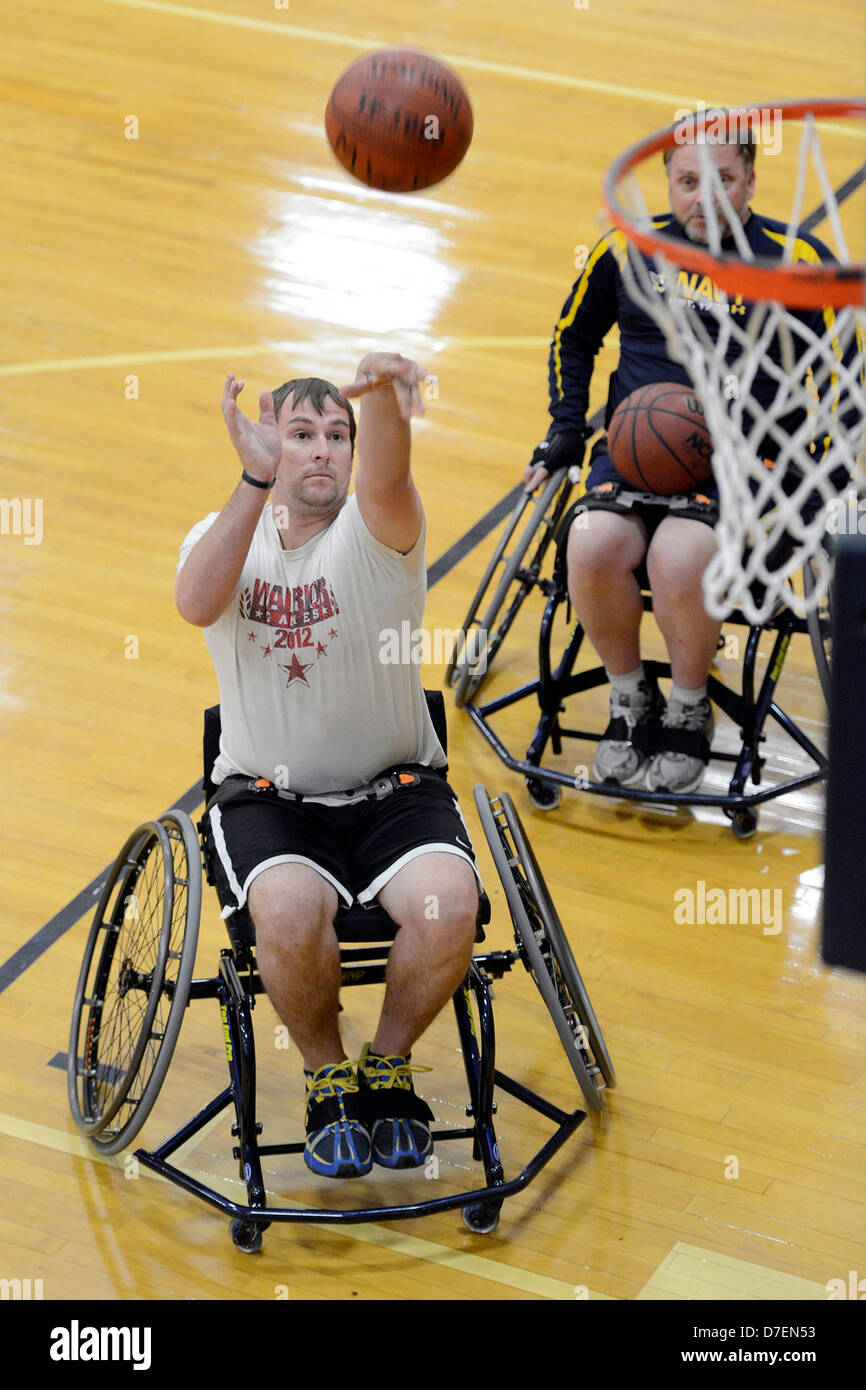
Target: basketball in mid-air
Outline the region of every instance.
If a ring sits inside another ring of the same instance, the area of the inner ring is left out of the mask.
[[[691,390],[679,383],[652,383],[637,389],[617,405],[607,432],[609,453],[617,472],[638,490],[665,495],[691,492],[711,477],[713,447],[700,398]]]
[[[326,107],[326,133],[335,155],[348,172],[368,186],[385,191],[403,193],[427,188],[446,178],[463,159],[473,136],[473,116],[468,96],[458,77],[441,62],[424,54],[405,50],[386,50],[369,54],[352,64],[335,85]]]

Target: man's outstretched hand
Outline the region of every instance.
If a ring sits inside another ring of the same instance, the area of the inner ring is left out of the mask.
[[[382,388],[392,388],[400,416],[403,420],[408,421],[413,414],[424,415],[424,409],[419,386],[429,375],[419,364],[396,353],[377,352],[366,355],[359,364],[354,382],[341,388],[341,394],[347,398],[359,397]]]
[[[238,408],[237,399],[245,385],[230,372],[227,376],[222,401],[222,410],[230,438],[246,471],[263,482],[270,483],[277,473],[282,451],[282,442],[276,423],[272,392],[262,391],[259,398],[260,417],[258,423],[251,422]]]

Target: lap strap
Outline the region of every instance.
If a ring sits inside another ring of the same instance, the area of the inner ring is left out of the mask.
[[[446,770],[433,769],[421,764],[407,764],[388,769],[369,783],[351,789],[309,794],[296,793],[279,787],[264,777],[247,777],[242,774],[232,774],[219,785],[208,806],[225,804],[230,801],[240,799],[255,801],[262,798],[286,800],[298,804],[305,802],[317,803],[323,797],[353,797],[379,801],[396,791],[419,786],[425,777],[434,777],[441,781]]]

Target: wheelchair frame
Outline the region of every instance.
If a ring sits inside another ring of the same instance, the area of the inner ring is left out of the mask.
[[[221,951],[216,976],[193,980],[201,897],[202,847],[189,816],[177,808],[134,830],[108,875],[92,925],[74,1001],[68,1058],[68,1091],[73,1118],[98,1151],[112,1155],[128,1145],[145,1123],[166,1075],[186,1008],[193,999],[216,999],[220,1010],[229,1072],[229,1084],[156,1149],[137,1148],[134,1156],[141,1164],[230,1216],[234,1245],[250,1254],[261,1248],[263,1231],[273,1222],[344,1224],[410,1218],[459,1208],[469,1230],[482,1235],[496,1229],[503,1200],[525,1188],[583,1123],[587,1110],[564,1111],[496,1067],[491,984],[521,962],[537,983],[590,1110],[601,1109],[603,1089],[615,1085],[614,1069],[564,932],[516,811],[507,795],[493,801],[481,786],[475,788],[476,806],[512,916],[516,947],[476,954],[453,1002],[469,1096],[466,1128],[433,1131],[434,1140],[472,1139],[473,1157],[483,1165],[484,1184],[469,1191],[414,1203],[338,1209],[269,1206],[261,1159],[265,1156],[302,1153],[304,1142],[261,1144],[256,1108],[255,1044],[251,1014],[262,988],[251,946],[230,932],[231,946]],[[233,1151],[248,1200],[238,1203],[171,1162],[174,1155],[221,1112],[234,1108]],[[509,1094],[554,1125],[554,1131],[517,1175],[506,1180],[493,1120],[497,1091]],[[342,937],[369,942],[369,927],[356,919],[373,915],[395,928],[381,908],[372,913],[356,907],[342,913],[341,961],[344,986],[383,981],[390,942],[347,947]]]
[[[548,811],[560,803],[563,786],[581,792],[656,805],[718,807],[731,821],[736,838],[749,838],[757,828],[757,806],[825,778],[828,758],[773,699],[792,636],[808,633],[825,697],[829,688],[829,599],[823,611],[802,619],[786,607],[761,626],[751,625],[739,611],[732,614],[728,622],[749,628],[740,694],[711,674],[708,683],[709,698],[741,728],[742,741],[738,754],[714,750],[710,760],[734,763],[727,794],[676,794],[595,782],[586,776],[569,774],[541,765],[549,743],[557,756],[565,739],[599,742],[604,733],[564,727],[561,718],[568,697],[609,683],[602,665],[575,675],[574,669],[585,633],[577,621],[558,664],[554,666],[550,651],[556,610],[568,599],[558,563],[549,579],[541,575],[542,561],[564,518],[575,481],[565,469],[549,478],[533,514],[535,532],[527,527],[516,550],[505,557],[514,523],[500,540],[479,592],[463,624],[465,652],[486,587],[501,562],[506,567],[482,622],[489,633],[507,601],[505,616],[487,645],[488,659],[473,670],[466,664],[446,671],[445,683],[455,686],[455,702],[462,707],[505,766],[523,775],[533,804]],[[493,658],[533,586],[540,589],[546,600],[539,636],[539,677],[487,702],[479,702],[477,696]],[[745,790],[748,781],[760,786],[764,763],[761,752],[767,718],[772,718],[812,761],[812,770],[751,794]],[[498,736],[489,721],[502,710],[535,695],[541,713],[525,757],[516,757]],[[777,634],[762,682],[756,690],[757,647],[764,630]],[[671,676],[669,663],[646,661],[645,670],[653,678]],[[544,530],[530,565],[522,564],[540,526]],[[808,591],[815,584],[807,565],[803,579]],[[651,594],[643,593],[644,611],[652,612]]]

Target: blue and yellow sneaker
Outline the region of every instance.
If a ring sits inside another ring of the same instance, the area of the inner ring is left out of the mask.
[[[424,1071],[430,1068],[410,1066],[410,1056],[380,1056],[370,1051],[370,1044],[365,1044],[358,1068],[358,1080],[361,1091],[362,1111],[370,1130],[373,1160],[380,1165],[394,1169],[422,1166],[433,1151],[433,1141],[429,1126],[434,1117],[427,1104],[415,1094],[411,1076],[412,1071]]]
[[[336,1178],[348,1178],[366,1175],[372,1168],[372,1149],[369,1128],[362,1118],[358,1084],[350,1062],[325,1064],[312,1073],[306,1072],[306,1138],[304,1159],[308,1167],[318,1175]]]

